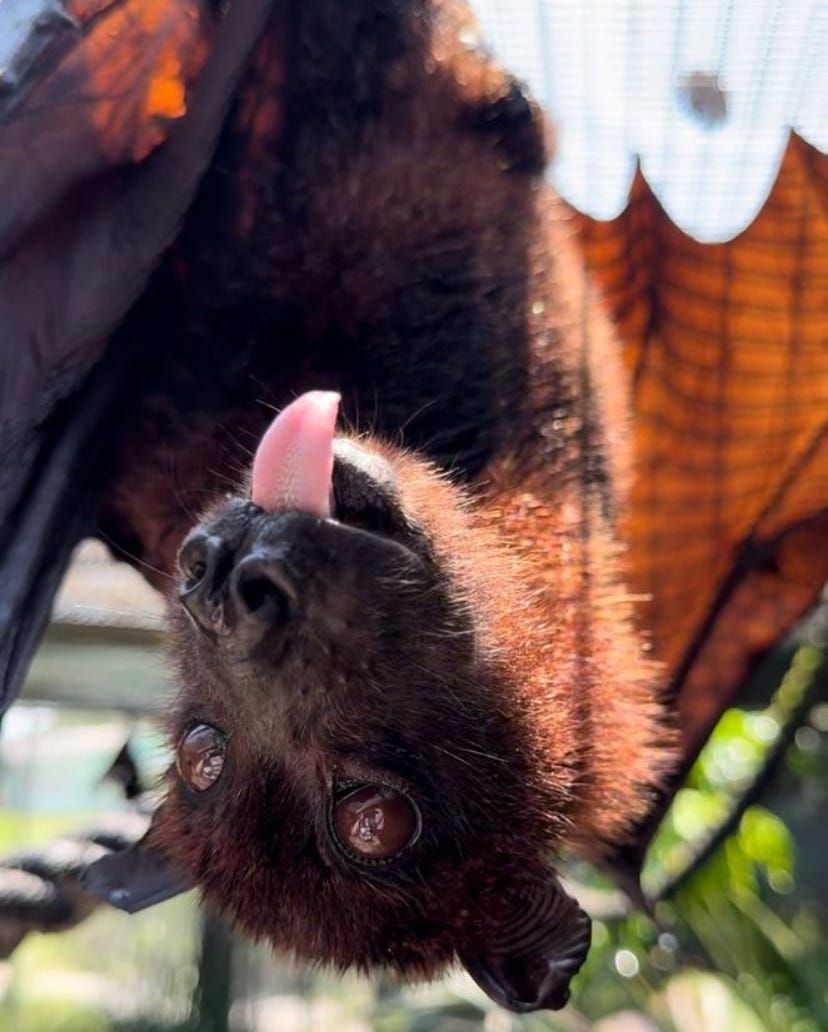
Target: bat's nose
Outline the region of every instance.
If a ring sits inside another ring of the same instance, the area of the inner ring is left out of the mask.
[[[293,585],[286,572],[281,556],[263,548],[247,555],[235,566],[230,575],[229,590],[232,603],[238,616],[238,623],[244,626],[248,635],[256,633],[257,629],[263,634],[272,629],[283,626],[287,623],[296,600],[296,595]]]
[[[281,554],[277,549],[259,548],[239,558],[221,536],[198,530],[188,538],[182,547],[179,559],[182,575],[178,599],[200,627],[212,635],[231,640],[234,646],[253,647],[270,633],[288,622],[296,594],[285,569]]]
[[[185,541],[179,553],[179,565],[182,576],[179,587],[179,600],[194,619],[203,629],[220,634],[226,633],[226,608],[223,587],[232,568],[233,558],[232,553],[221,536],[198,530],[191,534]]]

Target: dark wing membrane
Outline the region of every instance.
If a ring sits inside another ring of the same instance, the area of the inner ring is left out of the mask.
[[[642,609],[642,623],[651,630],[655,651],[667,664],[680,713],[686,762],[690,763],[764,650],[772,646],[815,601],[828,573],[828,159],[795,135],[791,137],[774,187],[758,218],[737,238],[722,244],[701,244],[683,233],[667,217],[644,180],[638,176],[627,209],[613,222],[599,223],[579,217],[588,260],[601,282],[621,329],[634,382],[634,430],[638,464],[626,527],[635,589],[653,597]]]
[[[93,373],[110,333],[141,291],[163,252],[171,243],[212,154],[233,91],[273,0],[244,0],[218,22],[206,0],[71,0],[60,12],[59,24],[45,44],[32,48],[31,32],[18,31],[20,57],[6,62],[15,76],[0,103],[0,614],[0,667],[4,708],[16,693],[71,548],[84,528],[87,476],[94,465],[97,446],[105,436],[107,414],[128,382],[130,364],[141,356],[109,354]],[[0,39],[12,31],[5,22],[18,7],[1,4]]]
[[[0,254],[7,254],[21,235],[74,185],[112,167],[138,161],[166,139],[174,123],[185,113],[188,88],[206,59],[210,18],[197,0],[169,3],[108,0],[68,0],[67,5],[39,0],[13,0],[0,6],[0,45],[11,50],[5,61],[7,88],[0,98]],[[23,22],[15,19],[15,10],[31,7],[33,16]]]

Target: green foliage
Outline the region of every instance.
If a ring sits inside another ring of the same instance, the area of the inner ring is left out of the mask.
[[[821,831],[828,774],[827,713],[816,706],[797,733],[767,804],[750,806],[733,833],[669,902],[657,906],[657,925],[637,916],[607,926],[607,942],[599,945],[580,981],[576,1001],[591,1019],[632,1004],[650,1017],[658,1028],[687,1030],[752,1029],[807,1032],[828,1028],[828,1002],[824,974],[828,967],[828,941],[824,933],[825,898],[819,881],[799,878],[798,846],[824,853],[826,835]],[[704,840],[729,811],[734,796],[744,791],[776,742],[784,722],[799,707],[822,660],[818,650],[804,645],[771,705],[761,713],[732,710],[725,714],[675,801],[652,848],[645,871],[645,885],[656,886],[683,869]],[[806,798],[810,796],[811,839],[791,833],[786,818],[797,810],[802,821]]]
[[[76,1006],[65,1000],[51,1000],[47,1001],[32,999],[26,1003],[25,1024],[19,1026],[9,1023],[1,1026],[10,1030],[16,1027],[27,1032],[110,1032],[111,1027],[107,1018],[99,1009],[89,1006]]]

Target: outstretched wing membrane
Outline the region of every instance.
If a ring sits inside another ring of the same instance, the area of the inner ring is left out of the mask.
[[[735,239],[715,245],[698,243],[669,220],[644,179],[638,176],[627,210],[609,224],[581,219],[588,260],[602,283],[623,334],[633,378],[637,469],[627,526],[635,588],[652,596],[645,617],[660,655],[668,664],[677,696],[687,756],[692,757],[763,651],[775,643],[815,600],[828,575],[828,214],[828,158],[792,135],[770,196],[755,221]]]

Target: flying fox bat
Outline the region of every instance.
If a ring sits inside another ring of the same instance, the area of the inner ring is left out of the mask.
[[[181,694],[169,720],[177,761],[151,833],[142,845],[89,871],[89,887],[133,907],[195,883],[248,930],[312,960],[430,976],[457,955],[492,997],[517,1011],[562,1004],[588,946],[588,919],[558,884],[554,861],[564,847],[599,860],[630,848],[675,752],[659,674],[636,631],[625,566],[641,580],[641,556],[625,557],[617,526],[637,528],[627,378],[618,340],[582,264],[569,215],[542,181],[549,135],[527,92],[476,46],[463,4],[403,0],[212,3],[166,0],[30,1],[0,100],[0,327],[4,365],[0,488],[4,701],[14,696],[70,549],[84,532],[97,533],[168,595]],[[699,652],[693,630],[672,644],[670,674]],[[715,706],[708,705],[685,739],[690,756]],[[680,549],[670,557],[674,581],[683,584]],[[798,594],[785,621],[813,595],[812,585]]]
[[[457,956],[494,1000],[516,1011],[562,1006],[590,944],[589,917],[563,892],[551,864],[564,845],[597,859],[644,814],[669,754],[653,668],[639,656],[638,640],[607,597],[614,587],[611,538],[594,527],[590,557],[581,555],[580,478],[562,476],[547,503],[531,468],[503,472],[486,500],[470,498],[421,457],[372,437],[334,437],[338,395],[312,390],[281,411],[257,448],[247,488],[214,504],[181,545],[176,591],[170,596],[171,652],[181,690],[168,720],[177,758],[151,830],[142,844],[90,867],[85,885],[129,910],[193,883],[244,930],[306,960],[421,977],[434,975]],[[550,554],[542,565],[532,558],[540,545]]]

